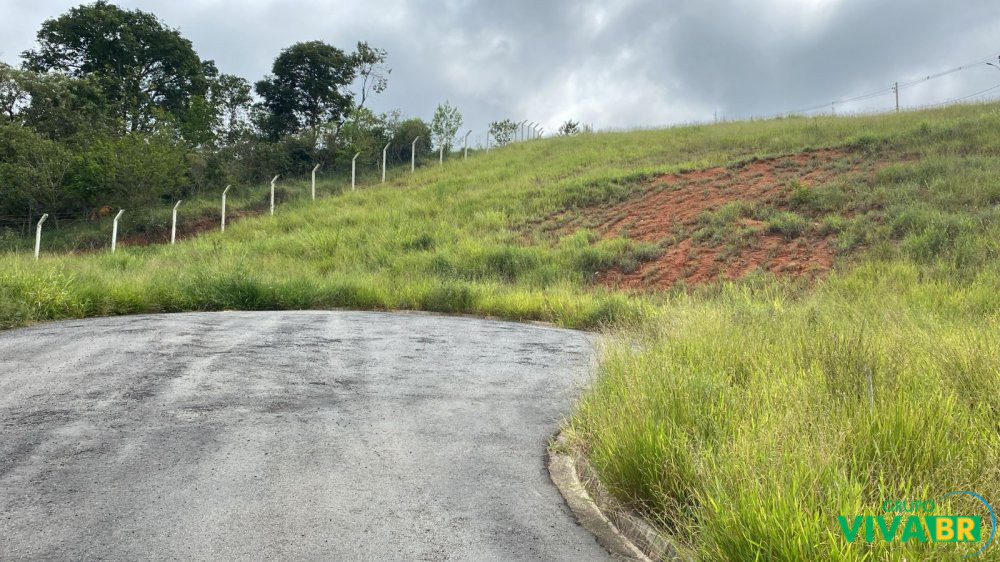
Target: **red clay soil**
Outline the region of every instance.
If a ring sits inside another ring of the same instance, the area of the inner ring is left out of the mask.
[[[754,202],[765,208],[788,210],[793,181],[809,186],[818,186],[844,174],[857,173],[871,166],[870,162],[862,163],[858,156],[835,150],[824,150],[755,161],[734,167],[719,167],[658,177],[637,194],[619,203],[575,211],[558,229],[565,233],[585,225],[593,228],[604,237],[626,236],[632,239],[660,244],[663,250],[658,257],[641,263],[635,271],[605,271],[597,277],[599,282],[622,289],[666,288],[681,282],[693,284],[725,279],[734,279],[755,271],[766,271],[781,276],[814,277],[827,271],[833,266],[835,255],[831,237],[821,235],[816,222],[794,237],[769,232],[764,222],[743,218],[729,230],[740,238],[727,244],[693,239],[691,235],[698,227],[699,216],[734,201]]]

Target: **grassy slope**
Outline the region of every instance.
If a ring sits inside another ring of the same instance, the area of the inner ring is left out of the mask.
[[[313,203],[299,199],[280,207],[277,218],[244,219],[224,234],[210,233],[172,247],[122,248],[117,255],[47,256],[37,263],[24,253],[0,255],[0,326],[9,327],[58,318],[157,311],[298,308],[411,308],[553,321],[568,326],[593,327],[608,323],[628,326],[629,345],[613,345],[602,366],[601,377],[572,420],[572,429],[611,488],[707,558],[896,558],[909,551],[846,545],[837,535],[836,514],[874,511],[883,499],[924,499],[962,488],[1000,499],[997,382],[999,293],[1000,117],[997,106],[967,106],[929,112],[859,118],[794,119],[533,141],[397,178],[385,188],[362,189]],[[592,274],[610,266],[627,268],[654,248],[624,240],[600,241],[585,230],[557,241],[525,228],[558,210],[624,197],[649,175],[825,146],[845,146],[906,158],[865,182],[817,187],[819,199],[843,206],[842,249],[866,249],[860,258],[811,290],[764,276],[697,289],[645,295],[622,295],[591,286]]]
[[[41,246],[46,253],[84,252],[108,249],[113,215],[119,210],[115,207],[110,216],[91,220],[74,219],[57,221],[51,217],[44,225]],[[139,207],[128,205],[119,226],[119,240],[129,240],[135,237],[144,238],[151,242],[164,243],[169,240],[173,201],[163,201],[159,204]],[[222,187],[218,189],[208,190],[185,197],[179,209],[178,218],[178,237],[183,238],[194,232],[218,228]],[[268,183],[233,185],[227,195],[227,218],[230,225],[244,217],[265,214],[269,209],[270,187]],[[290,201],[310,199],[311,182],[307,177],[280,179],[276,182],[275,196],[278,206]],[[350,176],[348,172],[338,171],[331,174],[321,170],[318,174],[317,198],[337,195],[350,188]],[[33,252],[35,240],[33,227],[29,236],[22,236],[15,230],[0,230],[0,252]],[[380,180],[380,170],[365,169],[358,172],[358,183],[373,183]],[[409,172],[409,160],[404,166],[390,164],[387,177],[395,179]]]

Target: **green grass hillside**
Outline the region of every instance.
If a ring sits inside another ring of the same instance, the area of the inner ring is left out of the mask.
[[[866,117],[795,118],[530,141],[393,177],[387,184],[343,192],[341,184],[322,184],[323,199],[291,198],[271,217],[244,218],[221,233],[212,231],[171,246],[120,247],[118,253],[32,256],[25,251],[0,254],[0,326],[9,328],[59,318],[189,310],[326,308],[415,309],[553,322],[566,326],[604,329],[612,336],[596,382],[567,425],[613,493],[704,559],[865,560],[956,559],[973,551],[967,545],[844,541],[836,516],[878,514],[883,500],[934,499],[940,513],[975,509],[963,500],[940,500],[948,491],[971,490],[1000,505],[1000,130],[1000,104]],[[719,166],[738,168],[756,159],[827,149],[877,164],[868,172],[788,186],[787,197],[706,211],[690,227],[660,239],[613,235],[579,217],[646,193],[656,176]],[[661,255],[685,236],[732,246],[769,233],[794,238],[814,230],[836,250],[833,271],[807,280],[755,270],[738,279],[621,291],[605,283],[607,271],[630,272]]]

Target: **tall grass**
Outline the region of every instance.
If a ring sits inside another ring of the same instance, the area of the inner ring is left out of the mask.
[[[873,261],[829,280],[810,295],[793,300],[776,290],[729,286],[704,299],[673,298],[661,321],[636,330],[629,340],[610,345],[594,389],[586,396],[572,422],[572,430],[607,485],[633,507],[641,511],[705,559],[772,560],[957,559],[978,549],[928,543],[846,542],[836,516],[881,515],[884,500],[936,500],[941,514],[951,507],[983,516],[985,533],[989,534],[989,514],[971,503],[942,504],[941,496],[955,490],[972,490],[989,499],[1000,498],[1000,367],[1000,270],[991,267],[968,282],[927,278],[919,265]]]

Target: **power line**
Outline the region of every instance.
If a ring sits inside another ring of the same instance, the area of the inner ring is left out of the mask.
[[[872,99],[895,93],[900,89],[908,88],[931,80],[980,66],[997,59],[997,55],[993,55],[933,74],[921,78],[899,83],[895,85],[852,97],[834,100],[829,102],[785,112],[778,115],[788,115],[800,113],[806,113],[826,108],[834,108],[839,105]],[[952,103],[991,91],[996,88],[992,88],[987,90],[961,98],[941,103],[943,104]]]
[[[923,108],[932,108],[947,105],[966,100],[1000,89],[1000,84],[975,93],[930,105],[920,106]]]
[[[998,58],[992,54],[991,56],[950,69],[907,82],[900,83],[900,88],[905,88],[964,70],[981,66]]]

